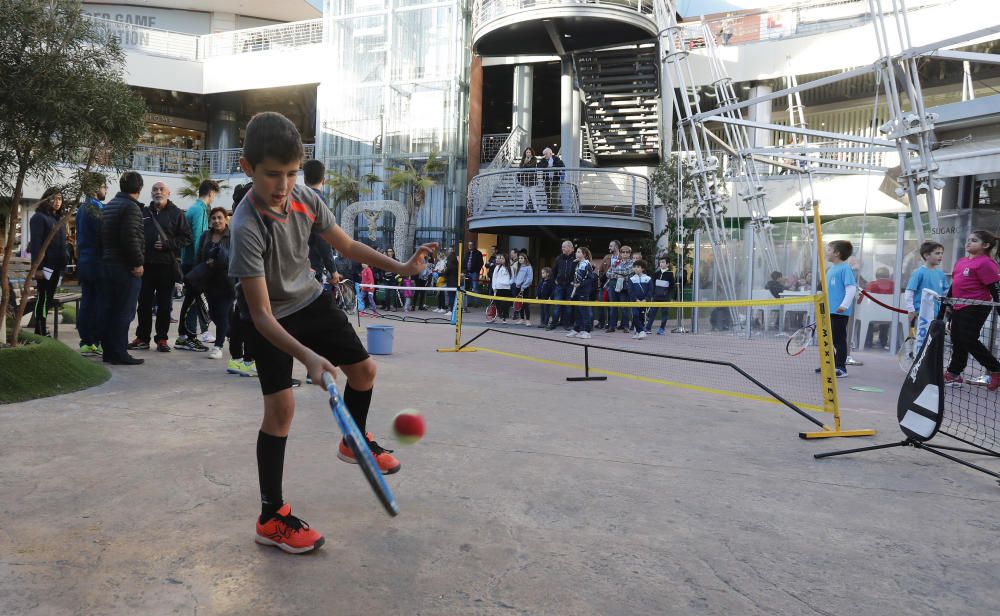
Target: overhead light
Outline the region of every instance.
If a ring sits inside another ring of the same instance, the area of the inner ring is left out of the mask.
[[[902,187],[897,187],[894,191],[895,195],[899,198],[901,198],[905,196],[906,192]]]

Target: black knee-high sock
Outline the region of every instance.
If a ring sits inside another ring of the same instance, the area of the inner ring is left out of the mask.
[[[345,389],[344,398],[344,402],[348,408],[354,420],[362,434],[366,434],[366,423],[373,392],[373,388],[366,391],[358,391],[354,389],[348,384]]]
[[[264,522],[271,516],[283,505],[282,492],[283,461],[287,437],[278,437],[259,431],[257,445],[257,459],[261,498],[261,518]]]

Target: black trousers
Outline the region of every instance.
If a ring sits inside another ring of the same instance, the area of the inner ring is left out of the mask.
[[[49,279],[44,279],[36,280],[37,292],[36,300],[34,308],[35,326],[35,333],[40,334],[47,334],[47,317],[49,310],[53,304],[53,298],[60,281],[62,268],[54,270]]]
[[[831,315],[831,330],[835,352],[835,367],[846,371],[846,359],[848,354],[847,331],[849,316],[835,313]]]
[[[174,285],[174,270],[171,264],[145,264],[138,302],[138,325],[136,331],[136,337],[145,342],[149,341],[153,323],[153,306],[155,301],[156,308],[155,341],[167,340],[170,323]]]
[[[980,334],[992,308],[988,306],[967,306],[953,312],[951,323],[952,356],[948,368],[948,372],[957,375],[961,374],[967,365],[970,353],[988,372],[1000,372],[1000,363],[980,340]]]
[[[249,363],[254,361],[250,345],[248,331],[253,325],[247,321],[243,321],[240,317],[238,308],[234,305],[232,308],[229,321],[229,350],[230,354],[233,359],[238,359],[242,358],[244,362]]]
[[[497,313],[497,318],[504,320],[508,319],[510,314],[511,302],[507,301],[496,301]],[[510,288],[506,289],[495,289],[494,294],[499,297],[503,297],[508,298],[512,297]]]

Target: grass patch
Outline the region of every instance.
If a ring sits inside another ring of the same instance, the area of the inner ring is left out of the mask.
[[[68,324],[66,325],[76,324],[76,307],[72,304],[67,304],[60,309],[60,324]]]
[[[101,384],[110,378],[110,371],[102,364],[81,356],[78,352],[53,339],[21,333],[23,345],[15,348],[0,348],[0,404],[4,404],[69,393]]]

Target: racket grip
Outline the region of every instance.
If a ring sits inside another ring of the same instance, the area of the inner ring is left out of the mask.
[[[335,380],[332,374],[328,372],[323,372],[323,386],[329,389],[331,386],[335,386]]]

